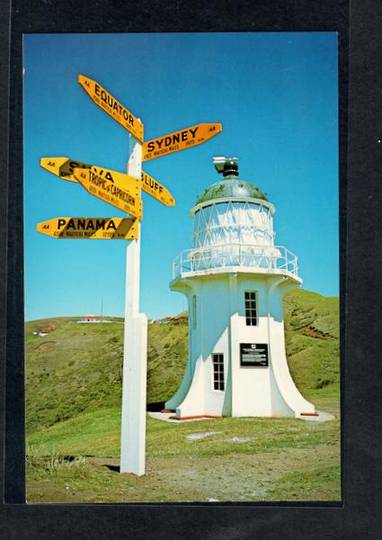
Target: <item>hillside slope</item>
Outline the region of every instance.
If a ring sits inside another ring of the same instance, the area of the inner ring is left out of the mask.
[[[113,318],[109,324],[77,324],[78,318],[59,318],[27,322],[25,326],[26,361],[26,409],[28,433],[74,417],[85,411],[120,405],[121,392],[123,319]],[[338,393],[339,371],[338,308],[338,298],[329,298],[304,290],[297,290],[288,294],[285,300],[285,323],[288,360],[292,374],[298,386],[308,397],[323,389]],[[187,356],[187,341],[188,331],[187,316],[183,315],[164,322],[149,323],[148,350],[148,387],[147,398],[149,403],[164,401],[175,392],[182,378]],[[48,328],[49,332],[45,337],[32,334]]]
[[[338,392],[340,378],[339,373],[339,299],[335,297],[325,297],[309,291],[298,289],[286,295],[284,304],[285,320],[286,347],[289,367],[292,375],[297,385],[307,396],[316,394],[318,390],[323,389],[330,391]]]

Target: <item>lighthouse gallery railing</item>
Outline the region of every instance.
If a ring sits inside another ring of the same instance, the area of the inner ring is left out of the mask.
[[[235,267],[249,267],[263,271],[283,271],[298,277],[298,257],[283,246],[272,246],[237,244],[225,244],[223,245],[216,245],[199,248],[194,248],[183,251],[173,260],[173,279],[184,273],[193,273],[213,269]]]

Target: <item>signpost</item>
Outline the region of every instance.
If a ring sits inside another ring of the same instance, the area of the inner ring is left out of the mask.
[[[136,239],[138,236],[138,223],[136,219],[117,218],[88,218],[66,217],[57,217],[37,224],[37,231],[51,237],[63,239],[122,239]]]
[[[143,475],[145,470],[146,389],[147,367],[147,318],[139,309],[140,265],[140,221],[142,217],[142,206],[141,193],[142,189],[162,203],[168,206],[175,206],[175,200],[167,189],[160,183],[142,170],[142,161],[147,161],[202,144],[222,131],[222,125],[218,123],[203,123],[165,135],[159,138],[144,142],[144,127],[140,119],[136,117],[97,82],[81,74],[78,77],[78,82],[94,102],[128,131],[130,140],[130,153],[126,174],[77,161],[67,157],[45,157],[40,160],[40,165],[53,174],[68,181],[80,183],[89,193],[134,217],[136,219],[118,218],[82,218],[60,217],[41,222],[37,226],[38,232],[56,238],[117,239],[127,239],[125,305],[125,318],[123,364],[120,471]]]
[[[97,172],[104,177],[123,187],[127,180],[127,175],[116,171],[73,160],[67,157],[45,157],[40,160],[40,166],[53,174],[65,180],[77,183],[74,173],[74,168],[80,168],[91,169]],[[165,186],[148,174],[143,171],[141,173],[142,189],[163,204],[167,206],[174,206],[176,202],[174,198]]]
[[[137,239],[128,242],[126,256],[125,316],[122,391],[121,434],[120,472],[132,472],[138,475],[143,475],[145,471],[146,419],[146,391],[147,369],[147,319],[145,314],[139,312],[140,276],[140,233]],[[137,179],[141,177],[142,151],[142,145],[130,135],[130,156],[126,172]]]
[[[222,123],[202,123],[197,125],[167,134],[161,137],[148,141],[144,142],[143,147],[143,161],[147,161],[161,157],[169,154],[187,149],[201,144],[205,142],[218,134],[222,131]]]

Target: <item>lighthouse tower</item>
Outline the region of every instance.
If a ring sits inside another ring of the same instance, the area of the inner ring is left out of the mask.
[[[273,218],[275,207],[258,187],[238,176],[237,158],[217,157],[213,159],[216,170],[224,177],[205,190],[191,210],[194,221],[194,247],[181,253],[173,263],[173,278],[170,284],[171,290],[183,293],[188,300],[189,326],[189,357],[183,380],[176,394],[165,403],[166,409],[175,411],[178,418],[198,416],[227,416],[298,417],[315,414],[315,406],[305,400],[296,387],[289,372],[285,350],[283,314],[283,296],[290,290],[301,285],[302,279],[298,276],[297,257],[285,248],[274,244]]]

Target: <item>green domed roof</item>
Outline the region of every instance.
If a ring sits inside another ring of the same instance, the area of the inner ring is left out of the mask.
[[[260,199],[266,201],[268,200],[265,194],[256,186],[250,182],[242,179],[235,175],[228,175],[219,181],[214,183],[206,189],[198,198],[196,202],[196,205],[215,199],[222,198],[239,197]]]

